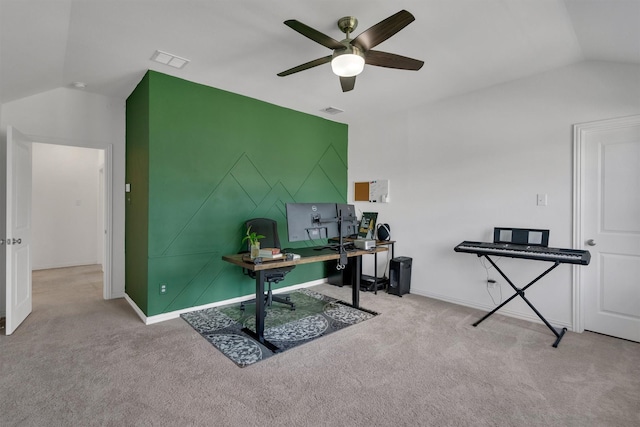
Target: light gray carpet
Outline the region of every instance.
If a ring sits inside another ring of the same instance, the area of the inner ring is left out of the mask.
[[[102,301],[100,275],[93,266],[34,272],[34,311],[12,336],[0,336],[0,426],[175,425],[228,426],[251,425],[336,426],[640,426],[640,344],[589,333],[567,333],[557,349],[552,348],[553,336],[545,326],[494,315],[477,328],[470,326],[482,312],[414,295],[361,294],[361,305],[381,313],[377,317],[293,349],[241,370],[180,318],[145,327],[124,300]],[[322,285],[312,289],[338,299],[349,300],[351,289]]]

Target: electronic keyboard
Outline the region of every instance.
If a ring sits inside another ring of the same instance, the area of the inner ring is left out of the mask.
[[[554,262],[575,264],[588,265],[590,261],[590,251],[581,250],[554,248],[542,246],[535,246],[507,243],[496,243],[482,242],[464,241],[458,245],[453,249],[457,252],[475,253],[479,256],[486,255],[492,255]]]

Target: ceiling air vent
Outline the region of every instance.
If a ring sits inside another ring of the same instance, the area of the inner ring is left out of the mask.
[[[171,66],[175,68],[181,69],[188,64],[190,60],[183,58],[177,56],[169,53],[158,50],[157,49],[151,58],[151,60],[162,64]]]
[[[331,115],[335,115],[344,112],[345,111],[334,107],[327,107],[320,110],[321,111]]]

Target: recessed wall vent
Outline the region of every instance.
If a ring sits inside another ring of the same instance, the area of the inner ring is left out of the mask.
[[[327,107],[320,110],[321,111],[331,115],[335,115],[344,112],[345,111],[334,107]]]
[[[190,60],[183,58],[177,56],[157,49],[151,58],[151,60],[162,64],[171,66],[175,68],[180,69],[184,68],[190,61]]]

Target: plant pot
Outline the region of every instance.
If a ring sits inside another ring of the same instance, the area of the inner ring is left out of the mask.
[[[250,250],[250,258],[253,259],[257,258],[259,255],[260,247],[260,243],[258,242],[256,243],[251,245]]]

